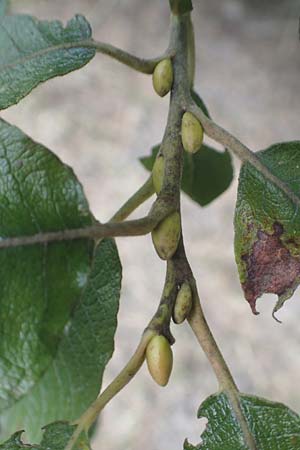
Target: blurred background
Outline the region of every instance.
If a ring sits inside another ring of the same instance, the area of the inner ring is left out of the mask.
[[[152,145],[161,141],[168,109],[168,98],[161,99],[153,93],[151,77],[136,73],[99,53],[87,67],[63,78],[52,80],[39,87],[18,105],[4,112],[2,116],[48,147],[73,168],[83,184],[92,210],[97,218],[104,222],[143,182],[148,175],[137,159],[148,154]],[[300,139],[300,46],[298,28],[300,10],[298,0],[223,0],[194,0],[194,21],[197,45],[197,73],[195,87],[207,104],[213,118],[254,150],[261,150],[274,142]],[[201,208],[183,195],[182,200],[184,234],[188,256],[195,274],[207,319],[241,390],[285,403],[298,412],[300,407],[299,375],[300,371],[299,336],[300,299],[298,291],[277,316],[284,322],[278,325],[270,315],[276,298],[268,294],[258,301],[259,316],[253,316],[240,288],[233,252],[233,219],[239,163],[235,161],[236,178],[229,190],[207,207]],[[204,355],[186,324],[172,328],[177,341],[174,347],[174,368],[168,387],[163,389],[156,386],[144,366],[136,378],[105,408],[94,443],[94,449],[127,450],[180,450],[185,437],[194,443],[198,442],[204,421],[197,420],[196,413],[201,402],[217,389],[217,383]],[[39,0],[12,0],[12,11],[32,14],[41,19],[69,19],[76,13],[84,14],[92,25],[94,38],[112,43],[141,56],[150,57],[159,55],[167,46],[169,15],[167,0]],[[165,264],[156,257],[150,236],[135,238],[121,238],[117,240],[123,267],[123,285],[115,352],[105,374],[104,386],[118,373],[134,350],[143,329],[156,309],[165,276]],[[138,215],[147,213],[149,203],[138,211]]]

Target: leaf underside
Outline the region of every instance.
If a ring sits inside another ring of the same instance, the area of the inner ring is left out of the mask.
[[[29,93],[40,83],[57,76],[61,76],[80,68],[89,62],[95,54],[95,50],[81,47],[79,43],[91,38],[91,29],[89,24],[83,16],[78,15],[71,19],[64,28],[60,21],[40,21],[33,17],[25,15],[13,15],[11,16],[0,16],[0,109],[4,109],[18,102]]]
[[[279,297],[272,314],[280,309],[284,302],[292,296],[300,281],[300,212],[297,205],[253,167],[247,163],[242,166],[239,180],[238,195],[235,214],[235,254],[241,282],[245,296],[255,314],[257,313],[256,306],[256,299],[265,293],[274,293]],[[300,189],[300,141],[294,141],[274,145],[267,149],[257,153],[262,162],[280,179],[285,182],[291,191],[299,197]]]
[[[104,240],[93,250],[94,243],[86,239],[0,250],[0,318],[1,322],[0,357],[1,383],[0,395],[1,419],[1,431],[6,435],[19,429],[25,429],[31,440],[36,441],[44,424],[56,420],[72,420],[78,417],[95,398],[100,388],[103,371],[113,351],[121,280],[121,268],[117,250],[113,240]],[[0,119],[0,234],[2,238],[16,236],[30,235],[40,232],[63,230],[87,226],[94,222],[82,189],[72,171],[47,149],[31,140],[18,129]]]
[[[294,412],[283,404],[269,401],[258,397],[240,394],[240,405],[244,416],[248,424],[248,428],[254,439],[257,449],[262,450],[295,450],[300,448],[300,417]],[[207,398],[202,404],[198,412],[198,418],[207,417],[208,423],[201,437],[203,442],[195,446],[186,441],[184,444],[184,450],[248,450],[248,446],[245,443],[242,431],[227,397],[224,393],[218,393]]]

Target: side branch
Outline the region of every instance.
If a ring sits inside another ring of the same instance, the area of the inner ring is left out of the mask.
[[[118,211],[114,214],[110,220],[110,222],[121,222],[126,219],[129,215],[143,203],[151,197],[155,192],[155,191],[152,179],[152,173],[144,184],[126,201]]]
[[[258,450],[254,439],[249,429],[249,426],[241,408],[239,391],[236,385],[228,367],[219,349],[207,323],[200,303],[195,280],[193,280],[192,285],[194,302],[194,306],[189,318],[188,319],[190,325],[196,337],[207,357],[215,373],[219,383],[219,390],[225,392],[232,406],[243,433],[244,440],[250,450]]]
[[[152,330],[146,330],[143,335],[139,344],[135,352],[121,372],[117,376],[107,387],[101,394],[89,407],[75,423],[78,426],[64,450],[72,450],[76,442],[82,431],[89,429],[94,422],[101,411],[110,400],[127,385],[139,370],[143,363],[145,358],[145,352],[149,342],[155,334]]]
[[[267,179],[271,182],[287,195],[287,196],[295,205],[300,206],[300,200],[287,185],[270,171],[266,165],[261,162],[257,155],[230,133],[207,117],[195,103],[190,101],[186,109],[194,114],[198,118],[202,125],[206,134],[213,139],[223,145],[230,150],[243,162],[248,162]]]
[[[174,203],[168,198],[160,198],[155,201],[148,215],[142,218],[134,220],[130,220],[122,222],[109,222],[104,224],[98,223],[84,228],[70,229],[51,232],[39,233],[31,236],[11,237],[0,240],[0,249],[22,246],[26,246],[38,244],[45,244],[53,242],[82,239],[84,238],[97,239],[108,237],[142,236],[149,233],[167,216],[174,210]],[[120,214],[128,214],[134,209],[132,205],[126,205],[124,211],[121,207]],[[150,195],[151,190],[147,191],[149,186],[146,184],[145,196]],[[115,218],[118,219],[118,213],[116,213]]]
[[[171,49],[166,50],[166,52],[160,56],[155,58],[149,59],[140,58],[110,44],[92,40],[83,41],[79,43],[76,43],[76,47],[81,46],[85,48],[89,48],[94,49],[98,52],[107,55],[139,72],[147,74],[152,74],[156,65],[163,59],[167,57],[172,57],[174,54]],[[75,44],[70,44],[70,48],[71,46],[75,46]]]
[[[134,236],[145,235],[152,231],[158,223],[158,220],[147,216],[140,219],[127,221],[122,223],[114,223],[98,224],[83,228],[64,230],[53,232],[40,233],[30,236],[7,238],[0,241],[0,249],[22,246],[26,246],[38,244],[45,244],[53,242],[82,239],[84,238],[99,239],[109,237]]]

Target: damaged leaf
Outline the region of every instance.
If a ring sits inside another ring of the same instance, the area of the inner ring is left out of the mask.
[[[242,167],[239,180],[238,195],[235,213],[235,255],[242,286],[246,299],[249,303],[254,314],[258,314],[256,307],[256,300],[265,293],[275,294],[279,297],[272,314],[280,309],[285,301],[292,296],[300,281],[300,215],[299,206],[293,202],[290,198],[247,162]],[[279,179],[285,182],[289,189],[300,198],[300,141],[276,144],[256,154],[262,161]]]

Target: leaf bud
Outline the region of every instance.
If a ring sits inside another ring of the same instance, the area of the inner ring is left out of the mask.
[[[160,222],[156,228],[152,232],[152,240],[157,253],[161,259],[166,260],[170,259],[176,251],[180,237],[181,231],[180,215],[176,210]]]
[[[164,97],[171,89],[173,82],[173,68],[171,60],[168,58],[160,61],[156,66],[153,73],[152,80],[154,89],[159,96]]]
[[[158,194],[161,190],[163,182],[164,172],[164,168],[165,164],[164,163],[164,159],[162,155],[161,155],[157,157],[156,158],[153,166],[152,173],[152,178],[155,191]]]
[[[173,356],[171,347],[169,342],[164,335],[155,335],[150,341],[146,349],[146,358],[148,369],[151,375],[155,382],[161,386],[166,386],[168,382],[172,370],[173,362]]]
[[[193,114],[189,112],[185,112],[182,118],[181,131],[182,143],[185,150],[190,153],[196,153],[200,148],[202,144],[203,140],[203,129],[201,124],[198,120]]]
[[[187,317],[192,307],[192,291],[190,286],[188,282],[184,282],[181,286],[176,298],[176,299],[173,312],[173,319],[176,324],[181,324]]]

